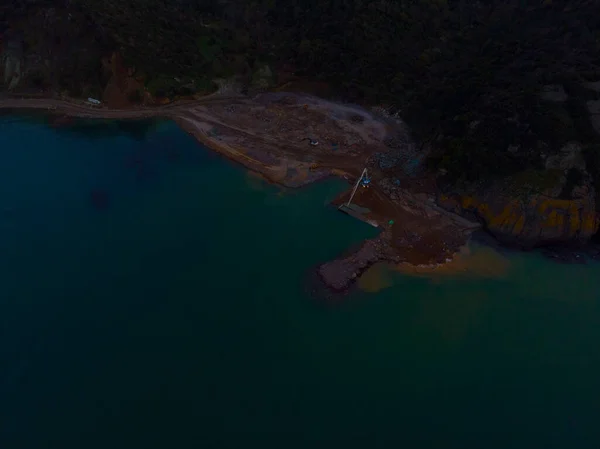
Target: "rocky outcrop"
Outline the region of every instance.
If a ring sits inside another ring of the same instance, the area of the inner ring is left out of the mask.
[[[274,77],[273,73],[271,69],[267,64],[256,69],[253,74],[251,82],[249,88],[249,93],[254,94],[260,93],[265,91],[274,85]]]
[[[596,132],[600,134],[600,100],[589,100],[586,104],[589,113],[591,122]]]
[[[547,157],[545,170],[527,170],[507,179],[497,182],[491,187],[479,192],[475,191],[440,195],[438,199],[440,206],[455,212],[475,216],[482,221],[488,231],[503,243],[528,248],[552,244],[586,244],[597,233],[600,226],[600,215],[597,210],[597,200],[592,177],[587,173],[580,147],[574,143],[564,146],[560,153]]]
[[[339,292],[346,290],[361,274],[374,264],[383,259],[382,241],[378,239],[366,241],[359,250],[345,257],[328,262],[319,267],[318,272],[321,278],[327,287],[334,291]]]
[[[564,200],[537,195],[524,202],[514,198],[497,196],[490,196],[478,197],[468,196],[450,197],[441,195],[440,205],[460,213],[473,213],[484,222],[487,229],[500,241],[506,244],[529,248],[550,244],[568,243],[575,244],[586,244],[598,230],[600,223],[600,218],[594,207],[596,203],[590,198]]]
[[[17,87],[21,79],[22,73],[21,63],[23,55],[21,36],[12,36],[7,39],[2,53],[3,79],[4,85],[8,90],[12,90]]]
[[[561,103],[566,101],[569,98],[563,86],[558,84],[551,85],[544,85],[540,97],[546,101],[557,102]]]

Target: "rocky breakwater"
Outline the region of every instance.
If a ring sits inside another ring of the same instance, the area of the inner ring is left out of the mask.
[[[327,287],[336,292],[342,292],[346,290],[369,268],[377,262],[390,260],[386,246],[385,239],[380,237],[365,241],[358,251],[352,253],[346,256],[326,263],[320,266],[318,270],[319,275]]]
[[[438,201],[440,206],[466,216],[478,218],[489,232],[503,244],[526,249],[550,245],[562,245],[580,247],[588,243],[598,231],[600,224],[600,218],[593,178],[586,169],[586,163],[580,146],[574,142],[566,145],[556,154],[544,156],[545,168],[539,170],[529,169],[504,179],[495,182],[490,186],[476,188],[472,187],[462,192],[439,194]]]

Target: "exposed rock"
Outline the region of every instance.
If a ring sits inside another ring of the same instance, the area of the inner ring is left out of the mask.
[[[318,270],[320,276],[325,284],[331,289],[338,292],[346,289],[368,268],[381,259],[381,242],[377,239],[366,241],[358,251],[344,258],[337,259],[320,266]]]
[[[585,103],[590,114],[600,114],[600,100],[590,100]]]
[[[255,91],[260,92],[264,91],[270,87],[274,85],[274,77],[271,68],[267,65],[265,65],[256,70],[253,75],[252,80],[251,88]]]
[[[377,161],[377,164],[381,170],[387,170],[392,169],[399,165],[401,161],[398,153],[390,152],[384,153],[379,152],[374,154]]]
[[[559,84],[548,85],[544,86],[542,93],[540,95],[543,100],[555,102],[563,102],[567,100],[568,96],[563,86]]]
[[[217,88],[216,94],[224,96],[232,96],[239,95],[243,89],[239,82],[234,78],[228,78],[226,79],[222,78],[218,78],[213,80],[214,84],[216,84]]]
[[[481,123],[481,121],[479,120],[474,120],[469,123],[469,130],[472,131],[476,130],[477,128]]]
[[[21,36],[11,36],[5,44],[5,48],[2,54],[2,63],[4,75],[3,78],[4,84],[8,90],[13,90],[18,84],[22,76],[22,66],[21,66],[23,55]]]
[[[586,169],[586,164],[582,154],[582,149],[580,145],[576,143],[569,143],[560,149],[560,153],[547,157],[545,164],[546,169],[556,169],[567,170],[572,168],[576,168],[582,171]]]
[[[584,87],[588,89],[592,90],[596,92],[600,92],[600,81],[596,81],[594,82],[588,82],[583,84]]]
[[[584,169],[586,165],[579,159],[580,153],[576,147],[571,146],[552,164],[561,168],[538,172],[526,171],[510,179],[506,179],[481,193],[446,195],[440,195],[437,203],[448,210],[465,215],[474,213],[484,224],[489,232],[505,244],[528,248],[550,244],[586,244],[597,233],[600,226],[600,215],[596,210],[596,201],[592,178]],[[575,185],[570,185],[562,169],[578,170]]]
[[[392,171],[399,167],[406,176],[414,176],[420,171],[424,155],[415,144],[407,130],[387,137],[384,142],[389,149],[387,152],[378,152],[374,154],[374,161],[382,171]]]
[[[485,200],[467,196],[457,199],[453,199],[442,196],[440,204],[445,207],[460,212],[468,211],[473,212],[484,222],[488,230],[503,243],[512,244],[526,248],[531,248],[550,243],[567,243],[584,244],[588,242],[598,230],[600,223],[600,218],[595,209],[595,204],[591,198],[576,199],[572,200],[550,199],[537,195],[523,203],[518,200],[498,197]]]

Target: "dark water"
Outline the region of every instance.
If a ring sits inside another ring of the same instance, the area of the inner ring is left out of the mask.
[[[375,232],[324,205],[343,185],[331,181],[301,191],[285,192],[266,185],[203,148],[169,122],[149,128],[108,125],[83,133],[2,118],[0,127],[0,448],[306,448],[310,447],[591,448],[600,447],[600,267],[555,265],[534,255],[486,256],[464,264],[461,274],[437,274],[434,278],[372,272],[353,294],[334,302],[311,297],[305,285],[312,268]],[[369,294],[386,283],[391,287]]]

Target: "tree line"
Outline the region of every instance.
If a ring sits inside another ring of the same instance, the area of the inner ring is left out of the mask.
[[[216,77],[239,76],[250,81],[256,69],[268,63],[276,74],[281,67],[292,67],[299,76],[327,82],[333,87],[332,95],[355,102],[384,104],[401,112],[417,139],[438,149],[431,158],[432,165],[467,178],[513,171],[524,164],[535,164],[543,145],[557,145],[574,134],[594,139],[581,121],[581,103],[569,102],[564,113],[540,103],[538,94],[544,84],[561,83],[580,100],[578,87],[586,80],[600,80],[600,3],[586,0],[279,0],[90,0],[78,1],[62,0],[51,3],[87,18],[86,30],[102,43],[102,50],[119,49],[130,65],[145,75],[150,86],[170,92],[177,87],[164,84],[176,77],[206,84]],[[40,5],[47,7],[48,2],[18,0],[13,5]],[[515,154],[505,151],[511,145],[526,149]],[[60,27],[70,26],[63,20]],[[0,15],[6,16],[6,6]]]

